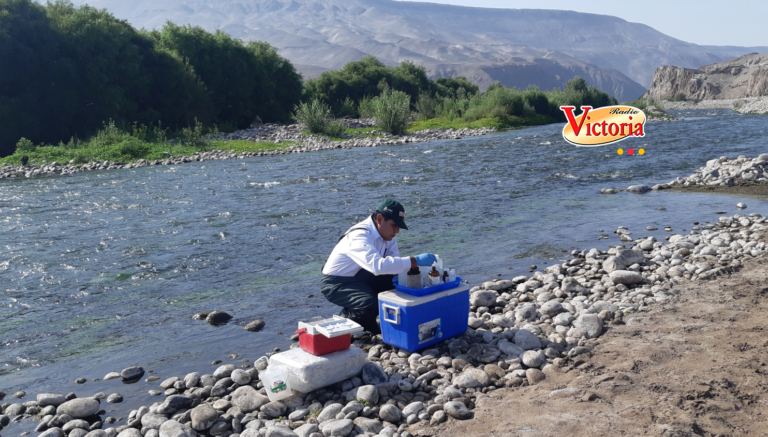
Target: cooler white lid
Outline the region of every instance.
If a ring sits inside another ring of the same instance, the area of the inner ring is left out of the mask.
[[[299,329],[306,328],[308,333],[312,335],[321,334],[329,338],[331,338],[363,331],[363,327],[357,323],[350,319],[335,315],[331,318],[310,322],[299,322],[298,325]]]
[[[420,305],[424,303],[433,301],[443,297],[466,291],[470,289],[469,284],[461,284],[457,287],[423,296],[416,296],[395,290],[379,293],[378,297],[379,301],[397,305],[403,307]]]

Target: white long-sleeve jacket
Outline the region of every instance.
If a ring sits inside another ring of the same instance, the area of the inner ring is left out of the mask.
[[[346,277],[353,277],[363,268],[375,275],[396,274],[409,270],[412,264],[409,257],[400,257],[396,239],[385,241],[379,234],[372,217],[365,220],[350,228],[345,235],[336,245],[329,257],[322,271],[322,274]]]

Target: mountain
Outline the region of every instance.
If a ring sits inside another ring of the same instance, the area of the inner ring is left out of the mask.
[[[561,86],[574,75],[581,75],[589,83],[614,95],[620,100],[631,100],[643,94],[658,66],[667,64],[694,67],[720,61],[754,51],[768,51],[768,47],[752,48],[700,46],[672,38],[642,24],[633,23],[611,16],[552,10],[478,8],[425,3],[378,0],[139,0],[128,2],[117,0],[76,0],[111,12],[138,27],[159,28],[168,20],[178,24],[198,25],[210,31],[220,29],[237,38],[266,41],[279,49],[280,54],[292,61],[306,77],[313,77],[324,69],[337,69],[366,55],[373,55],[388,64],[410,61],[424,66],[432,77],[463,74],[484,88],[496,79],[508,86],[524,87],[536,83],[543,89]]]
[[[684,68],[672,66],[661,66],[655,73],[652,83],[644,97],[658,100],[668,100],[681,94],[688,100],[716,100],[768,96],[768,53],[754,53],[695,69]]]

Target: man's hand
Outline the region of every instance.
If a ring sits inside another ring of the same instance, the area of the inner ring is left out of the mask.
[[[417,266],[430,266],[437,261],[436,256],[433,254],[425,253],[416,256],[415,258]]]

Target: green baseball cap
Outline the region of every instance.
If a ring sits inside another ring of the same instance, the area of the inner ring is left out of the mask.
[[[404,221],[404,217],[405,213],[404,208],[400,203],[393,199],[384,199],[379,204],[377,208],[377,212],[383,215],[387,219],[392,219],[399,228],[408,229]]]

